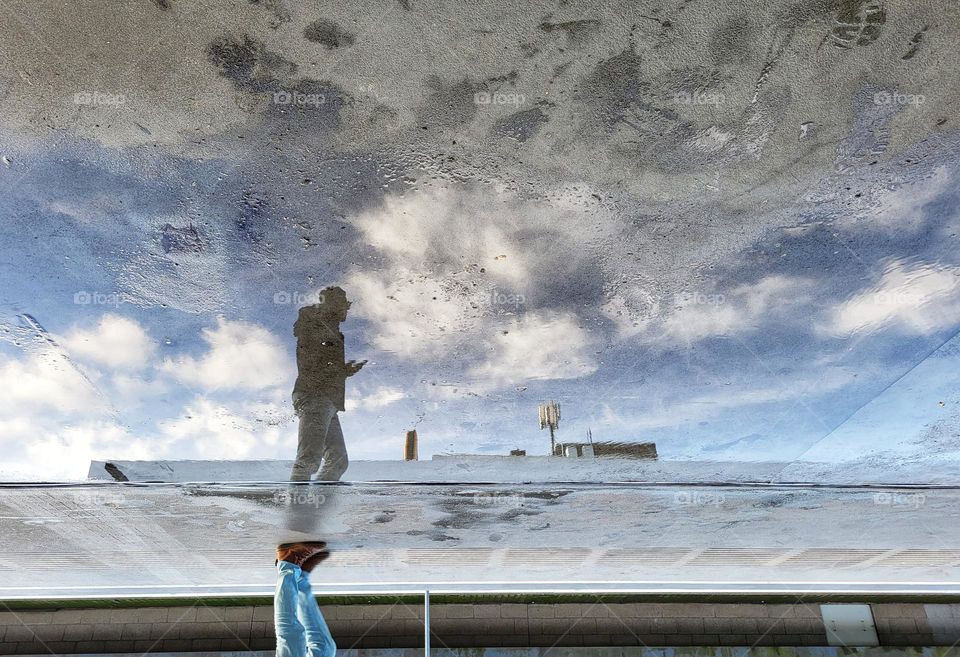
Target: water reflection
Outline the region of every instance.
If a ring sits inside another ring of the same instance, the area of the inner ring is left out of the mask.
[[[826,72],[801,69],[785,76],[784,62],[807,61],[848,17],[832,3],[799,12],[792,0],[771,0],[769,15],[788,21],[775,48],[743,48],[721,12],[685,10],[658,29],[640,5],[585,3],[558,24],[587,21],[590,33],[544,30],[521,3],[452,14],[431,27],[439,56],[425,58],[408,47],[417,40],[403,10],[385,15],[389,28],[343,47],[337,66],[324,66],[298,20],[274,20],[267,2],[249,4],[228,35],[217,11],[180,26],[176,11],[145,14],[151,3],[126,3],[103,14],[88,2],[75,18],[93,34],[114,28],[134,52],[152,52],[130,76],[129,58],[36,11],[37,32],[74,47],[77,65],[66,70],[14,21],[0,27],[11,47],[9,70],[33,73],[0,79],[0,439],[0,479],[83,479],[89,460],[206,460],[199,476],[222,480],[221,459],[243,460],[248,477],[256,461],[298,457],[279,479],[350,480],[349,462],[391,461],[368,469],[396,474],[406,432],[416,428],[421,466],[440,453],[552,455],[549,436],[537,428],[537,404],[554,399],[565,411],[555,439],[586,461],[592,445],[654,444],[660,460],[857,462],[857,472],[889,468],[939,471],[960,461],[957,334],[960,324],[958,117],[950,66],[916,72],[931,45],[879,66],[874,46],[848,43]],[[150,38],[176,25],[190,33],[158,51]],[[916,24],[945,25],[937,5],[921,7]],[[372,364],[343,391],[343,380],[363,365],[348,358],[355,350]],[[332,4],[323,20],[352,24],[357,17]],[[761,20],[749,42],[770,41]]]
[[[290,477],[291,482],[309,482],[315,475],[318,481],[334,482],[339,480],[347,469],[349,462],[346,445],[337,412],[345,410],[345,380],[360,371],[366,361],[346,361],[344,339],[339,327],[346,319],[351,304],[341,287],[326,287],[317,296],[316,303],[301,307],[293,331],[296,341],[296,358],[298,374],[292,393],[293,407],[299,419],[298,445]],[[296,535],[314,539],[318,531],[324,531],[324,519],[329,519],[335,510],[340,491],[334,486],[314,486],[291,483],[284,500],[288,505],[285,528]]]
[[[297,339],[296,352],[298,374],[292,394],[294,408],[299,420],[298,444],[295,462],[290,477],[291,481],[309,481],[316,473],[319,480],[338,481],[348,467],[348,456],[343,434],[337,413],[345,410],[345,380],[360,371],[366,361],[345,361],[344,337],[339,325],[346,320],[350,304],[343,289],[339,287],[327,287],[321,291],[318,303],[301,308],[293,331]]]

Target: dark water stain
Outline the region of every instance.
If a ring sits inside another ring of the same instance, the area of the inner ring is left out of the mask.
[[[184,227],[176,227],[168,223],[161,228],[160,244],[165,253],[200,253],[204,251],[205,246],[203,238],[197,228],[191,224]]]
[[[421,125],[432,126],[459,126],[472,121],[478,110],[475,94],[485,91],[485,84],[471,81],[466,78],[460,81],[451,83],[445,81],[436,76],[430,76],[425,80],[425,85],[429,91],[426,101],[417,112],[417,120]]]
[[[340,111],[344,106],[353,102],[354,98],[332,83],[323,81],[304,78],[292,83],[284,84],[279,91],[274,92],[273,102],[268,105],[269,111],[276,118],[283,119],[283,124],[290,126],[302,125],[311,129],[321,129],[324,134],[331,134],[340,128]]]
[[[774,496],[766,496],[753,504],[754,508],[777,508],[785,505],[788,501],[788,497],[785,495],[776,495]]]
[[[900,58],[903,60],[911,60],[916,54],[924,37],[925,33],[929,28],[929,26],[925,26],[914,35],[910,42],[910,49]]]
[[[753,59],[753,50],[758,38],[758,31],[746,14],[729,18],[715,30],[709,42],[709,51],[714,62],[719,65],[728,64],[744,64]]]
[[[644,102],[650,86],[640,79],[639,73],[641,61],[640,56],[631,49],[625,49],[620,53],[598,63],[578,88],[575,97],[587,105],[591,112],[590,123],[598,123],[607,132],[621,122],[630,108],[636,104]]]
[[[520,50],[522,55],[527,58],[531,58],[540,52],[540,48],[534,45],[534,44],[522,42],[519,45]]]
[[[848,49],[858,46],[865,46],[875,42],[879,36],[886,21],[886,13],[881,0],[797,0],[778,14],[773,24],[781,28],[791,29],[813,22],[819,23],[825,18],[831,18],[833,22],[829,32],[824,35],[821,45],[828,42],[839,48]]]
[[[519,111],[497,121],[493,129],[494,133],[501,137],[513,139],[522,143],[538,132],[543,124],[547,122],[549,117],[539,106],[531,109]]]
[[[513,84],[518,79],[519,75],[518,71],[513,70],[508,73],[503,75],[490,77],[483,80],[483,83],[489,85],[495,85],[503,83],[508,83]]]
[[[171,9],[171,0],[151,0],[158,8],[164,11]]]
[[[631,49],[626,50],[597,64],[592,72],[584,77],[573,97],[585,107],[577,133],[585,141],[595,142],[597,135],[609,135],[620,134],[617,145],[625,157],[635,158],[637,154],[662,161],[677,158],[676,143],[692,136],[696,131],[695,126],[679,114],[679,106],[674,96],[681,91],[691,95],[695,92],[707,90],[716,83],[718,74],[708,69],[683,69],[671,71],[654,81],[641,79],[639,70],[640,56]]]
[[[543,511],[535,510],[522,507],[517,507],[508,510],[498,516],[498,521],[509,521],[520,517],[529,516],[535,516],[543,514]]]
[[[309,41],[320,44],[329,50],[332,50],[353,45],[355,41],[355,35],[344,30],[340,26],[333,22],[325,19],[319,19],[308,25],[304,30],[304,37]]]
[[[228,78],[238,86],[246,88],[250,86],[253,76],[253,72],[258,60],[258,54],[262,46],[247,36],[241,41],[225,38],[212,43],[207,50],[209,59],[220,69],[221,74]]]
[[[448,516],[430,523],[435,527],[445,529],[466,529],[485,522],[492,522],[492,518],[487,517],[486,515],[475,510],[473,501],[469,498],[460,500],[443,500],[438,505]]]
[[[399,3],[402,9],[406,11],[412,11],[413,9],[412,2],[409,0],[398,0]]]
[[[834,27],[831,34],[835,46],[848,49],[857,46],[866,46],[877,40],[886,21],[886,13],[882,6],[879,2],[869,2],[865,0],[836,0],[835,5],[836,17]]]
[[[450,541],[458,541],[462,539],[442,533],[444,532],[438,531],[410,530],[405,533],[411,536],[427,536],[431,540],[439,542]]]
[[[536,516],[544,513],[536,507],[544,504],[549,505],[559,504],[558,500],[573,491],[563,490],[549,490],[545,491],[525,492],[521,494],[513,494],[508,491],[478,495],[472,492],[438,502],[436,506],[447,515],[431,524],[438,529],[465,529],[478,527],[528,516]],[[504,509],[504,503],[510,508]]]
[[[274,92],[282,90],[281,80],[288,78],[296,72],[297,65],[277,54],[267,50],[262,43],[246,35],[241,38],[224,37],[210,44],[207,49],[208,58],[219,70],[222,75],[230,80],[238,88],[253,92]]]
[[[573,490],[551,490],[547,491],[543,491],[523,492],[523,499],[537,499],[550,502],[558,500],[574,492]]]
[[[456,82],[448,82],[434,75],[426,79],[425,86],[430,90],[430,94],[417,113],[417,120],[425,130],[435,127],[455,127],[471,122],[486,99],[489,103],[489,93],[498,91],[506,84],[513,85],[519,77],[518,71],[512,70],[505,74],[489,77],[476,82],[466,78]],[[477,99],[481,93],[485,98]]]
[[[298,68],[295,63],[268,49],[259,41],[246,35],[241,38],[224,37],[211,44],[207,50],[210,61],[239,89],[252,93],[265,93],[272,94],[271,102],[267,104],[267,114],[284,119],[289,125],[291,119],[303,120],[303,126],[312,129],[321,128],[325,134],[334,133],[340,126],[340,109],[353,99],[337,86],[329,82],[307,78],[294,78]]]
[[[577,40],[584,38],[598,30],[601,24],[600,20],[594,19],[583,19],[556,23],[545,21],[539,25],[540,30],[548,34],[557,31],[563,32],[572,39]]]

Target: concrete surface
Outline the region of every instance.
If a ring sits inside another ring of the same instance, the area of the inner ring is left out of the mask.
[[[335,553],[316,588],[322,592],[462,591],[530,590],[643,591],[835,591],[940,593],[960,592],[958,489],[765,488],[591,484],[358,484],[283,486],[272,484],[88,484],[73,486],[0,487],[0,515],[5,529],[0,535],[0,598],[270,594],[274,588],[273,545],[299,536],[326,539]]]

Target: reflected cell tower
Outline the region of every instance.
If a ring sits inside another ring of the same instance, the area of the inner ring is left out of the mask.
[[[552,400],[539,404],[539,422],[541,430],[549,426],[551,443],[551,455],[556,455],[556,448],[554,432],[558,427],[560,416],[560,405]]]

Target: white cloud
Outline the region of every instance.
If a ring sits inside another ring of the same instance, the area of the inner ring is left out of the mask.
[[[85,379],[75,367],[54,348],[28,353],[19,359],[5,359],[0,355],[0,387],[3,391],[4,403],[0,405],[0,417],[14,417],[18,415],[41,414],[49,411],[87,415],[102,413],[107,406],[91,383]]]
[[[122,409],[123,416],[129,416],[132,411],[149,405],[169,392],[171,382],[165,377],[150,378],[144,375],[116,372],[109,379],[110,386],[109,397],[115,408]]]
[[[578,325],[576,317],[570,313],[532,312],[513,320],[500,332],[487,342],[487,358],[483,363],[471,369],[469,373],[480,388],[510,385],[530,380],[573,379],[591,374],[597,367],[593,354],[594,340],[587,330]]]
[[[436,190],[402,196],[388,196],[381,206],[361,214],[354,221],[368,243],[390,257],[399,265],[418,267],[426,260],[435,263],[449,263],[461,267],[473,265],[484,268],[487,275],[499,280],[502,284],[519,285],[529,278],[527,258],[517,248],[517,241],[508,234],[515,226],[513,217],[531,209],[514,207],[509,200],[496,194],[481,195],[443,190]]]
[[[403,399],[407,396],[402,389],[391,387],[382,387],[366,395],[356,398],[348,398],[345,403],[345,409],[348,411],[360,409],[371,410],[380,409]]]
[[[27,457],[45,480],[85,479],[87,474],[90,461],[106,459],[129,460],[146,460],[155,458],[157,445],[154,441],[136,437],[125,428],[111,421],[97,421],[62,427],[57,433],[33,437],[26,450]]]
[[[233,402],[239,411],[202,398],[186,406],[186,417],[140,428],[134,433],[120,423],[127,418],[143,417],[137,405],[146,406],[169,391],[170,380],[148,376],[150,369],[119,369],[103,373],[92,368],[88,375],[109,395],[105,398],[62,351],[51,345],[11,358],[0,355],[0,386],[7,390],[5,403],[0,404],[0,477],[24,480],[69,480],[85,478],[90,460],[117,459],[277,457],[276,448],[286,436],[291,452],[296,443],[287,390],[278,386],[291,371],[286,352],[271,334],[258,326],[221,320],[218,326],[203,333],[210,350],[200,358],[165,362],[163,368],[181,378],[215,390],[225,386],[255,390],[256,401],[244,395]],[[93,343],[109,344],[113,322],[109,320],[90,332],[73,332],[64,342],[90,350]],[[129,326],[122,322],[119,335],[129,335]],[[110,362],[132,364],[133,358],[121,358]],[[113,407],[121,409],[117,419]]]
[[[934,265],[912,265],[898,261],[888,266],[876,285],[833,308],[829,322],[819,328],[824,332],[834,335],[846,335],[896,326],[904,332],[923,335],[960,324],[960,267],[946,267]]]
[[[503,190],[462,188],[438,190],[424,190],[402,196],[389,196],[378,206],[360,214],[351,222],[360,229],[366,242],[379,251],[384,263],[374,271],[356,269],[346,280],[356,315],[374,322],[374,341],[379,347],[405,357],[416,357],[427,351],[439,354],[472,336],[484,336],[491,316],[520,310],[508,303],[496,304],[494,298],[532,300],[547,278],[561,278],[597,257],[592,245],[602,245],[612,227],[605,222],[607,211],[583,200],[592,198],[589,186],[543,190],[549,201],[527,199]],[[451,340],[451,331],[465,334]],[[423,337],[423,342],[411,342],[411,337]]]
[[[89,459],[107,452],[124,457],[142,456],[144,443],[127,435],[111,416],[111,406],[88,379],[56,348],[49,346],[43,349],[24,353],[18,358],[0,357],[0,389],[4,390],[4,403],[0,404],[0,477],[24,480],[69,480],[86,478]]]
[[[602,244],[601,233],[609,229],[588,187],[548,190],[549,201],[536,201],[497,189],[474,190],[467,187],[388,197],[381,205],[356,217],[353,223],[360,228],[366,241],[380,252],[384,263],[374,271],[354,270],[344,282],[354,303],[353,314],[371,323],[370,339],[375,347],[402,359],[449,368],[450,359],[474,365],[459,373],[463,387],[488,390],[497,385],[533,379],[572,378],[594,371],[592,340],[573,313],[542,313],[532,304],[547,278],[561,279],[594,261],[597,254],[584,244]]]
[[[946,166],[940,166],[929,177],[880,192],[875,198],[876,206],[870,213],[867,220],[870,226],[900,233],[906,230],[914,231],[922,227],[925,222],[923,211],[924,206],[938,199],[945,193],[952,189],[950,173]],[[864,221],[854,223],[855,227],[860,228],[864,227]]]
[[[206,398],[198,397],[184,408],[184,417],[158,422],[160,431],[165,440],[170,442],[170,449],[180,458],[184,458],[184,451],[190,452],[194,458],[213,459],[247,459],[261,457],[277,457],[276,449],[284,437],[290,438],[290,454],[283,455],[292,458],[296,445],[292,430],[287,430],[279,423],[272,425],[268,422],[257,422],[254,418]],[[277,416],[284,416],[281,408],[273,408],[272,413]],[[258,408],[256,414],[263,415],[266,409]]]
[[[612,295],[600,309],[616,325],[621,338],[630,338],[640,335],[654,343],[688,343],[712,337],[728,336],[752,330],[774,317],[782,318],[798,306],[810,301],[810,280],[781,275],[771,275],[755,283],[737,286],[724,292],[690,290],[666,297],[639,287],[629,291]]]
[[[135,321],[116,314],[105,313],[94,328],[85,330],[75,328],[59,340],[71,356],[111,368],[141,368],[147,364],[155,351],[156,344],[146,331]]]
[[[23,415],[8,421],[0,420],[0,446],[5,456],[0,466],[0,477],[13,480],[62,481],[82,480],[87,478],[90,460],[117,459],[151,459],[157,456],[155,441],[132,435],[128,430],[111,420],[93,420],[69,423],[61,417],[57,419]]]
[[[480,322],[479,298],[457,286],[402,267],[374,272],[356,272],[348,277],[346,284],[350,298],[355,302],[351,314],[372,322],[374,330],[371,339],[376,347],[405,359],[418,358],[431,353],[440,355],[453,348],[458,340],[463,339],[463,334],[478,330]]]
[[[203,329],[203,338],[210,349],[199,360],[189,356],[165,360],[161,368],[182,382],[200,386],[208,390],[242,389],[251,390],[261,390],[282,385],[292,385],[293,363],[281,341],[268,330],[255,324],[239,321],[231,321],[220,317],[216,328]]]
[[[675,310],[664,319],[663,330],[670,338],[685,341],[695,341],[709,337],[730,335],[754,329],[767,320],[770,314],[789,306],[794,306],[809,299],[806,280],[780,275],[772,275],[756,283],[738,286],[725,293],[690,292],[675,297]]]

